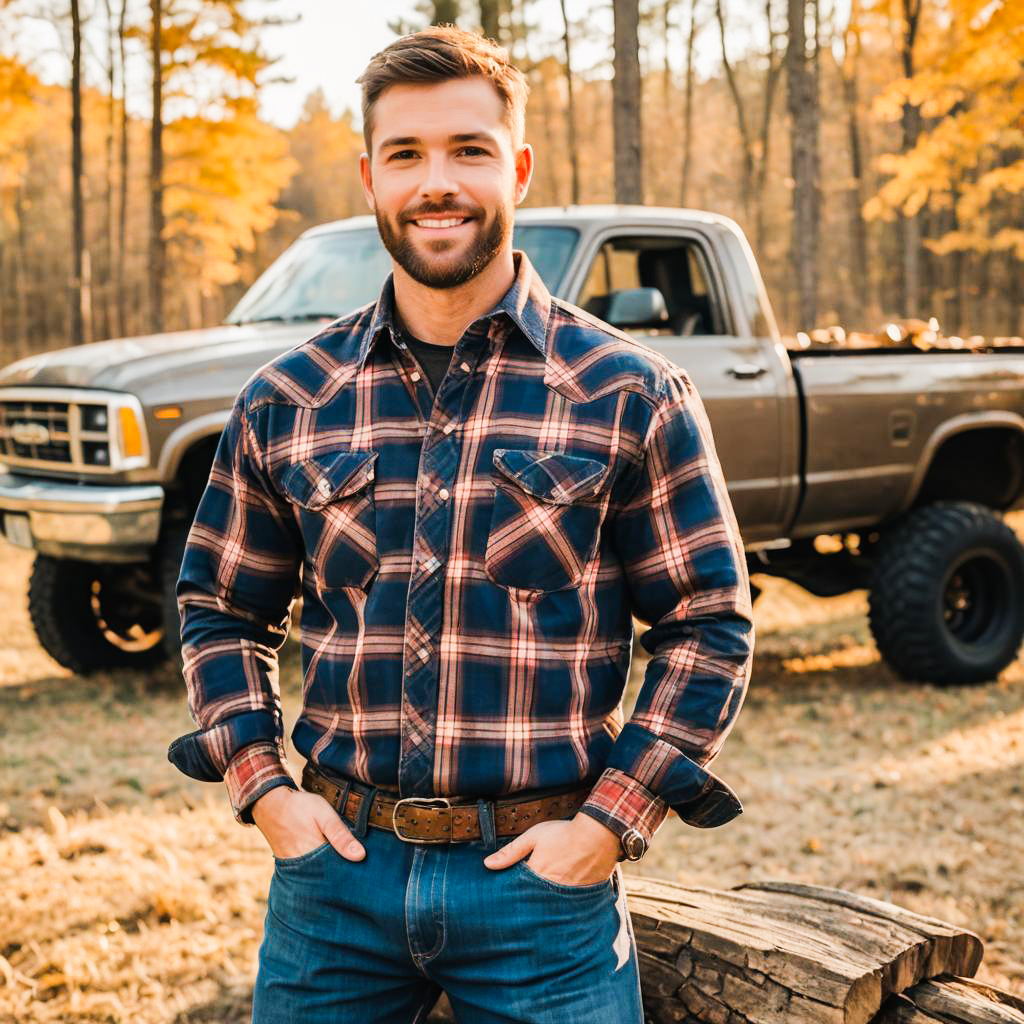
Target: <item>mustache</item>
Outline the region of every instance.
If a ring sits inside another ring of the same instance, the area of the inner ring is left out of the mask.
[[[400,218],[401,222],[406,223],[423,217],[452,216],[467,218],[479,218],[482,214],[483,210],[461,208],[449,203],[440,205],[432,204],[425,204],[412,211],[402,214]]]

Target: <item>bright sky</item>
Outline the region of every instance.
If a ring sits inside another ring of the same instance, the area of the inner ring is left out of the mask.
[[[395,38],[387,23],[410,17],[416,5],[410,0],[376,0],[372,3],[344,0],[281,0],[276,9],[283,18],[301,12],[301,20],[294,24],[266,31],[266,51],[283,57],[276,67],[280,74],[295,78],[294,83],[267,87],[263,110],[268,118],[283,127],[292,125],[299,115],[305,97],[317,87],[322,88],[332,109],[337,113],[347,106],[355,110],[359,108],[359,88],[354,81],[371,57]],[[537,42],[547,50],[550,44],[561,38],[562,24],[558,0],[535,0],[530,12],[531,23],[537,26]],[[588,9],[588,0],[569,0],[567,8],[570,19],[582,18]],[[590,56],[584,43],[578,49],[584,65]],[[468,13],[476,8],[474,0],[463,0]],[[605,34],[602,49],[607,50],[609,36]],[[607,32],[611,32],[610,3]],[[603,18],[593,19],[599,25]]]

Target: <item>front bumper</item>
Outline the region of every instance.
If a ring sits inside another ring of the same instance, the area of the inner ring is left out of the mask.
[[[64,483],[0,471],[0,513],[3,519],[3,534],[10,543],[52,556],[107,562],[136,562],[148,559],[159,534],[164,491],[159,485],[101,485]]]

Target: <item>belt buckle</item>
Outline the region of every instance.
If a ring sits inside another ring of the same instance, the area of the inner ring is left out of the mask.
[[[393,809],[392,820],[392,827],[396,836],[406,842],[422,844],[428,844],[447,843],[451,841],[452,818],[452,806],[450,800],[444,797],[406,797],[396,801]],[[405,835],[401,832],[397,818],[401,805],[425,808],[438,807],[445,807],[449,813],[448,836],[434,839],[413,837]]]

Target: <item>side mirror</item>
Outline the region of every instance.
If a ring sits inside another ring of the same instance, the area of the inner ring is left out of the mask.
[[[605,320],[611,325],[621,329],[659,327],[665,325],[669,319],[666,303],[661,291],[657,288],[643,287],[612,292],[608,297],[608,305]]]

